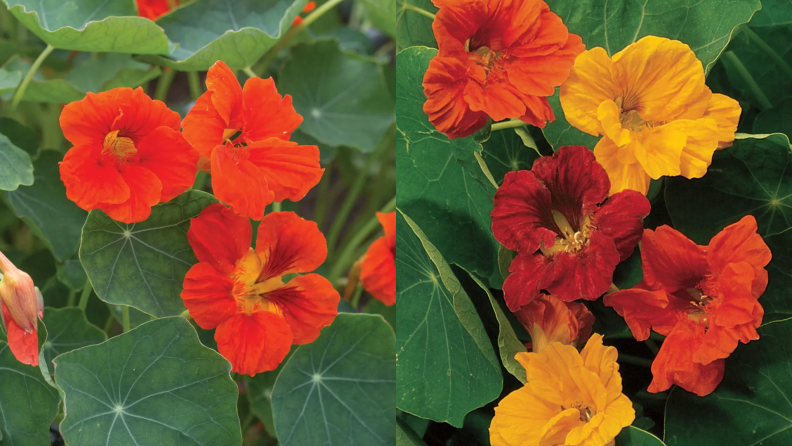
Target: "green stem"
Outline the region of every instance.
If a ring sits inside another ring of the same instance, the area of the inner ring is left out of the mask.
[[[90,280],[86,280],[86,282],[82,292],[78,306],[81,310],[85,311],[92,291],[93,289]]]
[[[246,73],[249,77],[257,77],[256,73],[254,72],[253,71],[250,66],[246,67],[241,70]]]
[[[73,291],[70,291],[67,301],[67,306],[70,307],[74,306],[76,299],[76,291],[72,290]]]
[[[129,307],[127,306],[123,306],[122,313],[122,324],[123,332],[125,333],[129,331],[130,331],[130,322]]]
[[[632,364],[647,367],[651,367],[652,360],[636,356],[626,354],[622,353],[619,353],[618,358],[618,362]]]
[[[104,328],[105,334],[106,332],[109,336],[109,331],[113,324],[114,318],[112,314],[112,312],[108,317],[105,324]]]
[[[250,412],[242,423],[241,428],[243,435],[251,426],[255,418],[254,413]]]
[[[192,71],[187,73],[188,78],[188,82],[191,96],[193,100],[197,100],[200,95],[202,94],[202,90],[200,82],[199,73],[194,71]]]
[[[160,76],[159,80],[157,84],[155,92],[154,99],[159,100],[165,102],[168,92],[176,74],[175,70],[165,70]]]
[[[356,248],[366,240],[372,232],[378,228],[379,222],[375,214],[362,229],[361,228],[344,248],[335,262],[328,276],[328,280],[332,283],[336,282],[346,268],[351,264]],[[381,212],[389,212],[395,209],[395,196],[381,209]]]
[[[363,289],[362,282],[358,284],[351,300],[351,306],[357,311],[359,310],[358,307],[361,297],[363,293]]]
[[[648,339],[644,342],[650,350],[651,350],[654,355],[657,355],[659,351],[659,348],[657,344],[652,339]]]
[[[17,107],[23,96],[33,76],[38,69],[49,54],[55,49],[52,45],[48,45],[36,59],[15,91],[10,104],[10,110],[14,111]]]
[[[752,30],[747,26],[743,26],[742,30],[749,38],[752,41],[762,50],[792,79],[792,67],[771,47]]]
[[[282,206],[281,202],[272,202],[272,212],[281,212]]]
[[[194,184],[192,188],[194,190],[203,191],[207,180],[209,176],[210,175],[203,171],[198,170]]]
[[[527,126],[528,124],[518,119],[511,119],[511,120],[495,123],[492,124],[491,129],[493,131],[520,127]]]
[[[403,4],[402,3],[402,8],[406,10],[410,10],[420,14],[433,20],[435,19],[435,14],[434,14],[419,7],[410,4],[405,0]]]
[[[749,88],[761,105],[762,109],[767,109],[772,108],[772,104],[763,92],[750,73],[737,56],[731,51],[727,51],[724,55],[724,60],[732,64],[736,71],[741,76],[748,86]]]
[[[330,164],[326,169],[320,182],[317,188],[317,197],[315,205],[313,219],[316,224],[321,228],[328,208],[328,193],[331,176],[331,172],[333,164]]]

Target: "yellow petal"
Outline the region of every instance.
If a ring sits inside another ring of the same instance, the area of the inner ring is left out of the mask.
[[[580,54],[576,59],[574,67],[568,79],[560,86],[560,100],[565,117],[570,124],[584,132],[597,136],[604,133],[597,115],[598,108],[603,101],[614,100],[617,96],[617,89],[612,82],[610,73],[611,59],[603,48],[597,47]]]
[[[631,132],[621,126],[620,115],[621,111],[618,105],[612,100],[609,99],[602,102],[598,108],[597,113],[597,117],[600,121],[604,134],[608,137],[618,146],[623,146],[632,141]]]
[[[557,419],[562,410],[559,405],[551,405],[535,396],[528,387],[524,387],[511,393],[502,399],[495,409],[495,415],[491,423],[491,439],[496,432],[495,437],[501,439],[508,445],[537,444],[550,423]]]
[[[615,347],[608,346],[604,346],[602,342],[602,335],[598,334],[593,334],[581,352],[581,356],[584,362],[585,367],[596,374],[607,391],[607,401],[609,402],[617,398],[622,393],[622,384],[617,361],[618,353]],[[597,408],[600,410],[604,409],[604,406]]]
[[[653,128],[644,130],[642,143],[636,146],[635,155],[647,174],[654,179],[658,179],[663,176],[676,176],[681,174],[680,165],[682,152],[686,144],[687,136],[683,129],[671,123]]]
[[[734,139],[734,133],[736,132],[741,112],[741,107],[737,101],[727,96],[720,94],[713,94],[707,109],[702,117],[714,119],[717,125],[718,131],[718,149],[730,147]]]
[[[604,420],[600,425],[598,429],[599,435],[608,441],[616,437],[621,430],[627,426],[631,425],[635,418],[635,411],[631,402],[627,396],[621,394],[617,399],[609,403],[605,410],[605,416]]]
[[[563,411],[551,420],[547,424],[542,430],[540,440],[537,446],[555,446],[563,443],[569,432],[577,428],[586,424],[580,420],[578,410],[569,408]]]
[[[607,173],[611,184],[610,191],[611,196],[612,195],[626,189],[635,190],[644,194],[648,192],[650,180],[643,167],[637,161],[631,164],[625,164],[619,159],[625,156],[619,156],[620,148],[613,143],[609,138],[603,137],[595,147],[594,152],[597,160],[605,169]],[[628,146],[630,151],[632,147],[641,143],[635,142]]]
[[[715,120],[710,118],[702,118],[695,121],[685,120],[681,121],[677,121],[673,124],[680,126],[685,126],[684,130],[687,135],[687,142],[682,154],[680,167],[682,175],[689,179],[703,177],[711,163],[714,152],[718,147],[719,130]]]

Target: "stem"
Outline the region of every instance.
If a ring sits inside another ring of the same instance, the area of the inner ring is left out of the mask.
[[[71,307],[74,306],[76,298],[76,291],[72,290],[73,291],[70,291],[67,301],[67,307]]]
[[[10,110],[14,111],[17,107],[23,96],[34,74],[39,68],[48,55],[55,49],[52,45],[48,45],[33,63],[20,84],[15,91],[10,104]]]
[[[331,178],[331,171],[334,164],[330,164],[326,169],[320,182],[317,188],[317,197],[314,212],[313,219],[320,228],[321,228],[325,217],[328,205],[328,191]]]
[[[761,105],[762,109],[772,108],[772,104],[770,101],[762,91],[750,73],[737,56],[731,51],[727,51],[724,55],[724,60],[729,61],[748,86],[749,88]]]
[[[130,322],[129,307],[127,306],[123,306],[122,313],[122,322],[123,332],[125,333],[129,331],[130,329]]]
[[[360,302],[361,297],[363,293],[363,289],[362,282],[360,282],[357,286],[355,292],[352,297],[351,301],[351,305],[357,312],[358,310],[358,306]]]
[[[771,47],[752,30],[747,26],[743,26],[742,30],[749,38],[752,41],[757,45],[792,79],[792,67]]]
[[[112,312],[108,317],[105,324],[104,329],[105,333],[109,334],[109,331],[112,326],[114,319]]]
[[[155,92],[154,99],[159,100],[165,102],[169,90],[174,78],[176,74],[175,70],[168,70],[166,69],[160,76],[159,80],[157,84]]]
[[[379,225],[379,221],[375,214],[360,231],[356,233],[353,239],[345,246],[338,259],[334,264],[328,276],[328,280],[332,283],[336,283],[338,279],[347,266],[357,247],[365,241],[369,236]],[[389,212],[395,209],[395,196],[381,209],[381,212]]]
[[[658,354],[659,348],[655,341],[651,339],[646,339],[645,343],[655,356],[656,355]]]
[[[626,354],[622,353],[619,353],[618,358],[618,362],[632,364],[647,367],[651,367],[652,361],[648,359],[636,356]]]
[[[250,428],[255,418],[254,414],[251,411],[243,422],[241,426],[241,431],[242,429],[243,435]]]
[[[254,72],[253,71],[250,66],[246,67],[241,70],[246,73],[249,77],[257,77],[256,73]]]
[[[206,181],[207,180],[209,176],[206,172],[199,170],[197,173],[195,181],[193,186],[192,189],[195,190],[203,191]]]
[[[411,10],[433,20],[435,19],[435,14],[434,14],[419,7],[410,4],[405,0],[403,4],[402,3],[402,8],[406,10]]]
[[[78,306],[81,310],[85,311],[92,291],[93,289],[90,280],[86,280],[86,282],[82,292]]]
[[[200,83],[199,72],[192,71],[187,73],[190,92],[192,99],[195,100],[202,94],[202,89]]]
[[[272,202],[272,212],[281,212],[282,207],[281,202]]]
[[[495,131],[505,129],[527,126],[528,124],[518,119],[511,119],[511,120],[499,122],[497,123],[493,123],[491,127],[491,131]]]
[[[324,14],[342,2],[344,0],[329,0],[304,18],[300,24],[291,27],[287,32],[266,54],[260,65],[266,69],[280,52],[292,38],[306,28]]]

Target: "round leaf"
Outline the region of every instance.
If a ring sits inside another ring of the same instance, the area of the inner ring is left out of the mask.
[[[17,147],[5,136],[0,133],[0,190],[12,191],[17,189],[21,185],[30,186],[34,183],[33,166],[30,157],[27,152]]]
[[[439,8],[434,6],[430,0],[397,0],[399,7],[397,14],[397,52],[411,46],[423,46],[437,48],[437,42],[432,29],[433,20],[427,16],[406,7],[403,5],[411,5],[435,15]]]
[[[47,327],[48,337],[42,346],[42,352],[47,362],[51,362],[56,356],[79,348],[103,342],[108,338],[104,331],[89,323],[83,311],[74,307],[58,309],[49,307],[45,309],[43,320]]]
[[[626,427],[616,438],[615,446],[665,446],[665,444],[658,438],[654,435],[641,429],[631,426]]]

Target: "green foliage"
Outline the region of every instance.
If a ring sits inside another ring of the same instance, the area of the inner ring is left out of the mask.
[[[42,353],[48,363],[52,361],[58,355],[87,346],[104,342],[108,336],[99,328],[89,323],[83,311],[78,308],[61,308],[63,309],[45,308],[43,320],[47,323],[48,339],[42,344]]]
[[[495,131],[487,141],[482,144],[483,149],[481,155],[497,184],[501,184],[506,173],[511,171],[528,170],[532,167],[534,161],[541,156],[534,140],[525,128],[520,128],[513,130]]]
[[[0,190],[12,191],[17,189],[21,185],[28,186],[32,185],[34,181],[33,172],[33,166],[30,157],[28,153],[16,146],[5,136],[0,134],[0,166]]]
[[[665,444],[658,438],[652,434],[636,427],[632,426],[628,426],[617,436],[615,446],[665,446]]]
[[[397,50],[399,51],[411,46],[416,46],[437,47],[437,42],[432,29],[432,19],[427,16],[408,8],[414,6],[432,14],[434,14],[439,10],[432,4],[431,0],[397,0]]]

